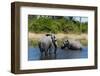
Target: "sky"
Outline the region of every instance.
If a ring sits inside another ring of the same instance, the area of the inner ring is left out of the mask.
[[[81,17],[81,22],[88,22],[88,17],[87,17],[76,16],[73,18],[77,21],[80,21],[80,17]]]

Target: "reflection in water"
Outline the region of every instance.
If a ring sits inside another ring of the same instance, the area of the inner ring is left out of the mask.
[[[46,55],[42,54],[41,53],[40,60],[47,60],[56,59],[56,55],[54,54],[49,54],[45,56]]]
[[[55,55],[53,51],[49,52],[51,53],[46,56],[43,54],[45,53],[41,54],[38,47],[35,48],[31,47],[28,49],[28,60],[46,60],[59,59],[70,59],[83,58],[87,58],[88,56],[88,49],[89,48],[85,47],[81,50],[63,50],[59,48],[58,47],[57,52]]]

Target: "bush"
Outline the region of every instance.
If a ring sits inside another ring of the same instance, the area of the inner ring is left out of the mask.
[[[58,32],[63,33],[79,33],[79,32],[83,33],[87,33],[87,23],[80,23],[79,21],[75,21],[71,19],[72,20],[63,17],[59,17],[55,16],[56,17],[52,16],[47,17],[49,16],[38,16],[40,17],[36,16],[29,16],[28,19],[28,28],[29,32],[40,33],[47,33],[45,32],[52,33],[60,33]]]

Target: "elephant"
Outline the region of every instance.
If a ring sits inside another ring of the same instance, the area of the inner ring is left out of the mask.
[[[64,40],[62,47],[61,45],[61,49],[68,48],[66,49],[75,50],[82,50],[82,45],[79,41],[73,40],[66,40],[65,42]]]
[[[38,45],[41,53],[42,55],[44,51],[46,57],[46,54],[47,56],[49,51],[49,54],[51,50],[54,50],[54,54],[56,54],[57,48],[57,40],[54,34],[47,34],[40,39]]]

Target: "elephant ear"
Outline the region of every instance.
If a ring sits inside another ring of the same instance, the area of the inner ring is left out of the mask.
[[[57,41],[57,40],[54,34],[51,35],[53,41]]]
[[[68,39],[67,41],[66,39],[65,44],[69,45],[70,43]]]
[[[66,47],[70,48],[70,44],[69,40],[66,40],[65,45]]]
[[[51,34],[51,36],[52,44],[53,42],[54,46],[58,46],[56,44],[57,39],[56,41],[56,38],[54,34]]]

